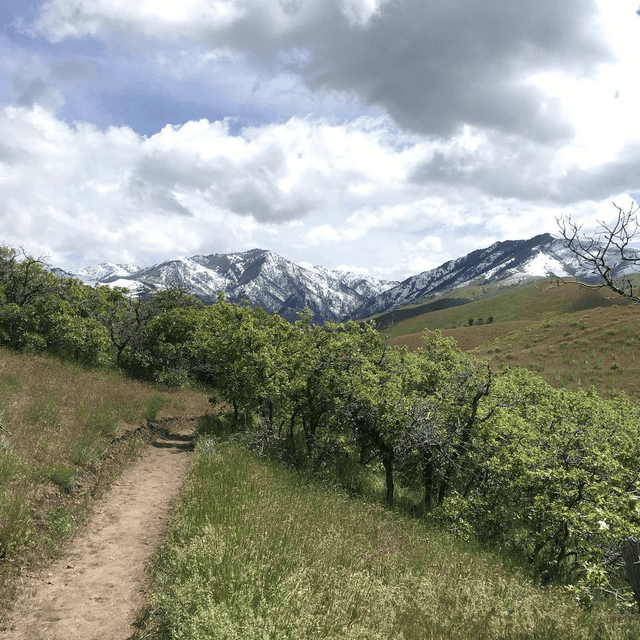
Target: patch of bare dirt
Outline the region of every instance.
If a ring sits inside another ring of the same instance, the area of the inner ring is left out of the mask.
[[[9,618],[0,630],[0,638],[11,640],[124,640],[132,634],[136,614],[144,604],[148,564],[160,542],[190,463],[193,425],[183,422],[175,432],[165,436],[159,436],[143,452],[139,461],[121,475],[97,504],[91,521],[78,532],[64,554],[43,572],[27,576],[21,597],[17,601]]]

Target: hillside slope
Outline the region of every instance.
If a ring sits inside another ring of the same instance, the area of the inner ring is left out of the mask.
[[[460,307],[442,310],[398,322],[387,330],[390,345],[405,345],[411,349],[420,348],[422,331],[441,329],[444,335],[454,338],[461,348],[489,361],[496,368],[509,365],[526,367],[537,373],[551,384],[573,389],[594,387],[606,395],[622,390],[634,399],[640,398],[640,333],[638,327],[640,308],[611,295],[607,290],[589,291],[573,285],[553,286],[530,286]],[[493,323],[485,323],[488,317],[493,317]],[[477,324],[481,317],[484,324]],[[474,326],[468,326],[471,318]]]

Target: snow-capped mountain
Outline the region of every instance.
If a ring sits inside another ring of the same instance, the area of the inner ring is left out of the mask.
[[[126,278],[140,269],[139,266],[127,264],[116,264],[109,262],[84,268],[78,271],[71,272],[56,268],[51,271],[60,277],[73,277],[81,280],[86,283],[102,282],[103,283],[120,278]]]
[[[294,321],[298,312],[307,307],[316,320],[343,319],[364,303],[368,298],[327,271],[312,271],[293,263],[270,251],[255,249],[242,253],[202,256],[194,256],[193,260],[205,268],[218,274],[226,280],[225,291],[229,300],[237,301],[245,298],[269,311],[277,311],[281,316]],[[392,282],[376,281],[376,295],[397,283]],[[345,280],[352,278],[353,274],[344,274]]]
[[[351,315],[353,311],[372,297],[397,284],[352,273],[328,270],[321,267],[310,270],[293,263],[270,251],[256,249],[240,253],[201,255],[178,258],[143,268],[108,263],[74,272],[54,271],[57,275],[78,278],[89,284],[97,282],[129,288],[132,293],[178,286],[196,295],[206,303],[213,303],[221,290],[229,301],[248,300],[252,304],[261,306],[270,312],[277,312],[288,320],[295,320],[298,312],[308,307],[315,321],[324,322],[333,319],[340,320]]]
[[[509,286],[552,275],[588,281],[597,277],[568,249],[564,240],[545,233],[528,240],[502,241],[409,278],[400,283],[381,280],[355,273],[332,270],[319,266],[303,266],[293,263],[270,251],[257,249],[239,253],[203,255],[177,258],[143,268],[132,265],[107,263],[72,272],[53,269],[57,276],[78,278],[89,284],[98,282],[128,288],[134,295],[178,285],[202,299],[206,303],[213,303],[221,290],[229,301],[246,300],[271,312],[277,312],[286,319],[295,320],[298,312],[307,307],[317,323],[330,320],[359,319],[399,308],[472,283],[485,284],[494,283]],[[616,277],[624,274],[630,267],[612,255],[611,261]]]
[[[398,284],[397,282],[383,281],[363,274],[327,269],[321,266],[315,265],[310,270],[323,276],[337,280],[352,289],[365,298],[369,299],[379,294],[381,289],[380,285],[382,281],[386,289]]]
[[[474,251],[463,257],[447,262],[436,268],[411,277],[368,301],[353,314],[357,318],[366,318],[378,313],[386,312],[475,282],[485,284],[499,282],[507,286],[526,282],[534,279],[552,276],[576,278],[583,281],[598,279],[568,248],[565,240],[546,233],[527,240],[497,242],[485,249]],[[623,265],[618,264],[617,268],[622,274]],[[611,265],[618,262],[612,255]]]

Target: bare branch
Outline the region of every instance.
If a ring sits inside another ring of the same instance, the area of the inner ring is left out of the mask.
[[[624,299],[640,304],[640,296],[634,294],[633,286],[630,280],[620,282],[613,276],[613,269],[620,260],[640,267],[640,253],[629,245],[638,237],[640,229],[638,218],[639,207],[634,203],[625,211],[614,203],[618,215],[613,225],[599,221],[600,226],[594,237],[581,233],[582,226],[575,223],[568,215],[557,219],[561,234],[570,250],[584,266],[591,269],[595,275],[599,276],[600,282],[593,284],[561,279],[563,283],[574,283],[584,288],[595,289],[608,288]]]

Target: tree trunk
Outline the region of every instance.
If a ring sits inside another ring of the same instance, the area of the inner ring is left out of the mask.
[[[640,540],[629,536],[623,544],[622,553],[625,565],[626,578],[631,585],[634,593],[634,596],[640,611]]]
[[[382,460],[385,471],[386,491],[386,500],[387,504],[392,504],[394,499],[394,481],[393,458],[393,453],[388,453],[383,456]]]
[[[293,413],[290,418],[289,433],[289,441],[290,453],[292,461],[296,460],[295,430],[295,423],[296,415],[297,414]]]
[[[424,484],[424,503],[426,512],[430,511],[432,507],[433,497],[433,493],[435,478],[435,469],[433,457],[430,453],[424,464],[423,476]]]
[[[315,438],[317,423],[314,417],[309,420],[304,416],[302,417],[303,429],[305,437],[306,452],[308,461],[312,461],[314,456],[315,448]]]

